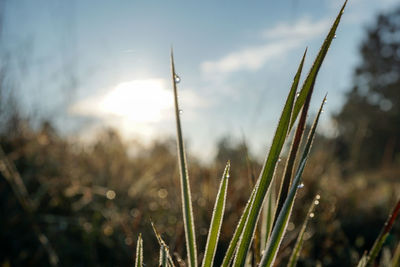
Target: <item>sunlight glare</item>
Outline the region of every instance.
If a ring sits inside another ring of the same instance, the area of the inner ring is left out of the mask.
[[[99,103],[99,107],[101,111],[107,114],[123,117],[128,120],[134,122],[156,122],[161,120],[166,111],[172,107],[172,92],[165,89],[163,81],[159,79],[153,79],[149,80],[135,80],[118,84],[115,88],[108,92]]]

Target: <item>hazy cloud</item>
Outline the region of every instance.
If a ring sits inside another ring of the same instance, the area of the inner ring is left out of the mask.
[[[331,23],[329,19],[325,19],[318,21],[311,21],[311,19],[306,17],[301,19],[297,21],[293,24],[286,23],[279,23],[274,28],[268,29],[263,32],[262,36],[268,39],[285,39],[283,40],[292,39],[299,39],[304,40],[316,37],[326,32]]]
[[[320,36],[328,29],[330,22],[329,20],[312,21],[307,18],[303,18],[293,23],[280,23],[273,27],[262,32],[262,37],[267,39],[267,44],[256,46],[250,46],[241,50],[232,52],[218,60],[212,61],[206,61],[202,63],[200,67],[202,72],[207,75],[215,74],[213,75],[230,73],[241,70],[257,70],[263,66],[266,62],[291,50],[304,44],[304,42],[318,36]]]

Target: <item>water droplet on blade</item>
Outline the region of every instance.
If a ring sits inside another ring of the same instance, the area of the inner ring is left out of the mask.
[[[181,79],[179,76],[180,75],[175,74],[174,77],[175,83],[180,83]]]
[[[337,35],[335,34],[333,38],[334,39],[336,39]]]
[[[309,217],[310,215],[310,218],[312,218],[316,215],[314,213],[310,213]]]
[[[318,199],[320,199],[320,195],[318,195],[320,194],[316,195],[316,199],[320,200]]]
[[[179,114],[182,114],[183,112],[184,111],[180,109],[179,112]]]
[[[301,183],[296,187],[300,189],[304,187],[304,183]]]
[[[318,205],[319,203],[318,199],[317,201],[316,199],[314,202],[315,205]]]

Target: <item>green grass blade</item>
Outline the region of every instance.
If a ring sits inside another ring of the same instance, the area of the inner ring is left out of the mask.
[[[293,250],[291,255],[287,266],[290,267],[295,267],[297,263],[300,253],[303,242],[304,235],[309,219],[313,217],[312,215],[315,208],[319,203],[320,196],[316,195],[313,200],[310,206],[304,221],[303,223],[297,239]]]
[[[321,47],[319,52],[305,80],[302,87],[293,109],[293,116],[289,129],[291,129],[308,95],[310,90],[313,90],[317,75],[319,71],[323,61],[332,42],[335,37],[336,31],[347,3],[347,0],[346,0],[342,7],[333,24]]]
[[[275,188],[274,184],[275,180],[273,180],[269,189],[267,193],[265,206],[264,204],[262,219],[261,228],[260,252],[262,252],[265,248],[266,243],[269,237],[272,230],[273,222],[275,214],[275,207],[276,197]]]
[[[234,253],[241,235],[242,235],[243,230],[250,208],[251,204],[254,199],[255,191],[255,187],[252,192],[239,221],[232,238],[224,257],[221,267],[228,267],[232,261],[233,259]]]
[[[242,236],[239,241],[237,253],[234,260],[234,266],[244,266],[247,254],[252,241],[255,230],[264,199],[271,182],[275,168],[277,162],[288,132],[288,128],[292,112],[298,82],[303,64],[303,59],[294,78],[294,81],[288,96],[280,118],[270,150],[267,158],[264,164],[259,178],[257,184],[254,200],[250,207],[249,213],[247,217]]]
[[[197,267],[197,252],[195,234],[195,230],[191,197],[190,184],[188,172],[187,168],[187,164],[181,126],[180,113],[177,90],[177,81],[178,77],[175,71],[175,67],[173,53],[171,48],[171,61],[172,81],[174,93],[174,100],[176,123],[177,135],[178,158],[179,162],[181,183],[182,204],[184,225],[188,263],[188,267]]]
[[[383,243],[385,242],[388,235],[396,219],[400,212],[400,200],[399,200],[394,208],[392,212],[388,217],[387,221],[385,223],[383,228],[381,232],[374,243],[374,244],[370,251],[368,255],[367,262],[367,266],[373,265],[374,261],[382,247]]]
[[[278,216],[277,220],[272,232],[271,237],[268,241],[266,250],[262,257],[261,261],[259,266],[272,266],[276,257],[278,250],[284,236],[291,213],[298,187],[300,183],[302,174],[310,151],[315,133],[323,106],[325,102],[325,97],[310,131],[303,153],[299,166],[292,184],[288,195],[285,201],[281,211]]]
[[[271,234],[271,238],[269,240],[265,251],[260,262],[259,266],[272,266],[278,251],[281,242],[285,233],[288,221],[290,217],[294,201],[295,195],[297,191],[297,188],[300,182],[300,178],[305,166],[306,159],[301,162],[290,191],[289,194],[279,215],[275,226]]]
[[[141,235],[142,234],[139,234],[137,242],[136,251],[136,256],[135,267],[142,267],[143,265],[143,241]]]
[[[293,170],[296,158],[302,137],[304,132],[306,121],[308,111],[310,103],[313,90],[309,90],[308,94],[306,98],[295,134],[292,143],[289,153],[289,156],[287,160],[283,176],[278,193],[278,202],[276,210],[274,214],[279,214],[281,210],[288,193],[291,182]],[[273,218],[274,222],[277,218]]]
[[[167,258],[167,251],[165,246],[163,245],[160,246],[160,251],[159,266],[162,267],[167,267],[168,263]]]
[[[208,234],[206,246],[205,253],[202,264],[203,267],[212,267],[213,263],[218,241],[224,213],[225,207],[226,197],[229,178],[230,162],[228,161],[223,174],[216,200]]]

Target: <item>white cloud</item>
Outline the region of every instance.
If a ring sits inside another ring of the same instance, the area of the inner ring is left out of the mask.
[[[313,38],[322,34],[326,32],[330,24],[330,20],[324,19],[319,21],[313,22],[307,17],[299,20],[293,24],[283,23],[279,23],[273,28],[265,30],[262,35],[268,39],[301,39],[303,40]]]
[[[253,71],[259,69],[269,61],[287,52],[304,44],[304,42],[322,34],[328,29],[330,21],[326,19],[312,22],[309,18],[303,18],[291,24],[287,23],[281,23],[270,29],[268,29],[262,32],[262,36],[267,39],[267,44],[256,46],[250,46],[241,50],[233,52],[218,60],[214,61],[206,61],[202,63],[200,67],[204,75],[214,75],[225,74],[241,70],[248,70]]]
[[[288,50],[297,46],[298,45],[294,42],[289,41],[284,43],[278,42],[275,43],[247,48],[237,52],[234,52],[226,56],[219,60],[215,61],[209,61],[203,62],[201,66],[201,70],[206,73],[227,73],[236,71],[244,69],[249,70],[256,70],[260,68],[268,60],[278,55],[283,53]]]

